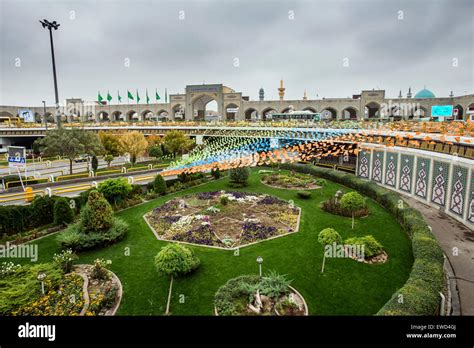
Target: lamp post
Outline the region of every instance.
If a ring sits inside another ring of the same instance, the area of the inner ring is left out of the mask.
[[[48,128],[46,113],[46,103],[43,99],[42,104],[43,102],[43,117],[45,124],[45,128],[47,132]]]
[[[52,29],[57,30],[60,25],[60,24],[55,21],[51,22],[45,19],[38,21],[42,24],[43,28],[49,29],[52,60],[53,71],[54,83],[55,92],[56,114],[56,123],[58,127],[59,128],[61,124],[59,108],[59,102],[58,93],[57,78],[55,62],[54,47],[53,42]]]
[[[256,260],[257,264],[258,262],[259,268],[259,275],[261,279],[262,276],[262,268],[263,258],[260,256],[258,256]]]
[[[41,283],[41,287],[42,295],[45,295],[44,282],[44,278],[45,280],[46,274],[43,272],[39,272],[37,278]]]

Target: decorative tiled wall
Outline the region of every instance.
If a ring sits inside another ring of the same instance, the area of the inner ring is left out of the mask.
[[[373,151],[367,150],[359,152],[357,174],[361,178],[369,179],[381,185],[410,196],[443,211],[454,218],[470,227],[474,225],[474,161],[451,157],[445,154],[428,154],[424,151],[413,149],[404,149],[400,148],[396,151],[392,148],[384,150],[375,147]]]

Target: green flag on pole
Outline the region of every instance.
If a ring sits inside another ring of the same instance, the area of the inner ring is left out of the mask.
[[[103,98],[100,93],[100,91],[98,91],[98,102],[101,103],[102,103],[103,99]]]
[[[122,97],[120,95],[118,90],[117,93],[118,101],[121,102],[122,101]]]
[[[149,104],[150,99],[148,94],[148,90],[146,88],[146,104]]]
[[[138,90],[136,90],[137,104],[139,103],[140,99],[139,95]]]
[[[127,95],[128,99],[134,100],[134,98],[131,92],[127,90]]]
[[[156,101],[157,101],[161,99],[158,93],[157,92],[156,88],[155,90],[155,97]]]
[[[112,99],[112,96],[110,94],[108,90],[107,96],[107,100],[109,103]]]

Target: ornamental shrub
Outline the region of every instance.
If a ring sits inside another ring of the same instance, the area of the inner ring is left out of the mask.
[[[213,177],[215,179],[219,179],[221,177],[221,173],[218,167],[217,167],[215,168],[211,171],[212,178]]]
[[[341,208],[345,210],[348,210],[352,212],[365,208],[366,204],[364,197],[359,194],[360,193],[354,192],[348,192],[350,193],[345,193],[342,197],[340,201]]]
[[[105,198],[109,203],[114,204],[120,203],[128,197],[129,197],[132,191],[132,186],[126,178],[120,177],[118,178],[108,179],[98,185],[98,190]]]
[[[74,221],[74,212],[71,208],[67,199],[63,197],[59,197],[54,204],[54,225],[68,224]]]
[[[81,214],[81,225],[83,229],[86,233],[91,232],[98,232],[105,231],[112,227],[113,223],[113,211],[111,206],[107,200],[103,196],[98,190],[94,190],[90,192],[86,206],[82,209]]]
[[[331,228],[328,228],[321,230],[318,236],[318,242],[324,246],[327,245],[332,245],[333,243],[340,244],[342,243],[342,238],[338,232],[335,229]]]
[[[247,167],[240,167],[236,168],[233,168],[229,170],[229,178],[230,186],[233,187],[244,187],[248,185],[248,181],[250,174],[250,169]]]
[[[153,182],[153,189],[155,193],[162,195],[166,194],[167,190],[167,185],[163,177],[159,174],[157,174]]]
[[[309,191],[297,191],[297,196],[303,199],[307,199],[311,198],[312,193]]]
[[[345,244],[352,245],[362,245],[364,248],[364,255],[367,257],[371,257],[375,255],[377,255],[383,251],[383,246],[371,235],[365,235],[367,236],[359,237],[355,237],[346,239]]]
[[[196,269],[200,264],[200,260],[195,256],[192,250],[180,244],[174,243],[163,247],[155,257],[155,265],[158,272],[168,276],[175,277],[189,273]]]

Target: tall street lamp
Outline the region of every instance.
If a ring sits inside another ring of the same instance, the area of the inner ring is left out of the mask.
[[[48,127],[46,113],[46,103],[43,99],[42,104],[43,102],[43,117],[45,125],[45,129],[48,130]]]
[[[58,89],[57,82],[57,78],[55,62],[54,47],[53,42],[52,29],[57,30],[60,25],[60,24],[55,21],[51,22],[45,19],[38,21],[42,24],[43,28],[49,29],[52,60],[53,71],[54,81],[55,94],[56,112],[56,123],[58,127],[59,128],[61,124],[59,106]]]
[[[259,266],[259,275],[261,279],[262,276],[262,268],[263,258],[260,256],[258,256],[256,262],[257,260],[257,262]]]

